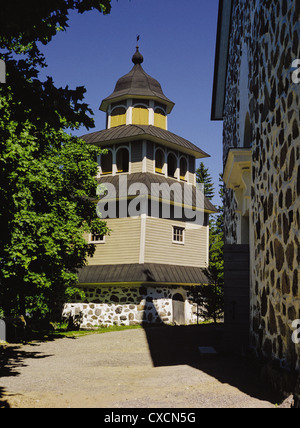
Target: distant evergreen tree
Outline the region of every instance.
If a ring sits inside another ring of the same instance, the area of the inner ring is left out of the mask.
[[[205,163],[201,162],[199,167],[196,171],[196,179],[197,183],[203,183],[204,185],[204,193],[207,199],[212,200],[215,194],[214,187],[212,180],[212,178],[208,171],[208,168],[205,168],[204,164]]]

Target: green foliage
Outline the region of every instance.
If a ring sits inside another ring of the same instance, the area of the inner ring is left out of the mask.
[[[66,133],[66,129],[75,129],[82,125],[88,128],[93,127],[93,119],[89,116],[92,112],[83,101],[85,90],[82,86],[73,90],[55,87],[51,78],[42,83],[38,78],[38,66],[45,66],[45,62],[37,47],[37,42],[48,43],[58,30],[66,30],[69,10],[76,9],[81,13],[94,8],[106,13],[110,11],[110,1],[80,0],[58,1],[54,0],[39,2],[32,0],[26,2],[10,1],[1,12],[0,56],[7,62],[7,85],[0,85],[0,301],[0,305],[6,314],[32,312],[45,316],[56,306],[58,297],[63,293],[68,296],[80,293],[77,287],[77,270],[85,265],[87,257],[92,255],[96,248],[84,240],[84,232],[106,234],[108,230],[105,223],[98,218],[93,200],[96,196],[97,183],[95,177],[97,170],[96,156],[102,152],[97,148],[89,146],[83,141]],[[12,51],[26,58],[17,60]]]
[[[35,64],[44,64],[44,58],[39,49],[37,44],[41,43],[45,45],[50,42],[55,35],[60,31],[65,31],[68,27],[68,18],[70,11],[77,10],[80,14],[94,9],[105,14],[110,13],[111,7],[111,0],[27,0],[11,0],[1,7],[0,22],[1,33],[0,40],[0,49],[6,49],[9,51],[13,51],[18,54],[26,54],[31,63]]]
[[[214,196],[214,186],[212,180],[212,178],[208,171],[208,168],[205,168],[205,166],[203,162],[201,162],[199,167],[196,171],[196,179],[197,183],[203,183],[204,185],[204,195],[205,195],[207,199],[212,200]]]

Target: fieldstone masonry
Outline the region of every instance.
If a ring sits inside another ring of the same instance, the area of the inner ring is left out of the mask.
[[[230,41],[224,119],[224,164],[230,147],[243,147],[245,112],[243,106],[247,105],[251,126],[252,164],[252,180],[250,214],[251,293],[251,346],[258,352],[265,356],[279,361],[281,366],[300,371],[300,345],[293,342],[291,324],[296,319],[300,318],[300,144],[299,131],[299,107],[300,85],[293,82],[292,75],[293,71],[292,64],[295,59],[300,58],[299,36],[300,32],[299,9],[299,2],[292,0],[259,0],[255,1],[233,0],[232,28]],[[225,236],[228,244],[237,243],[237,224],[238,220],[233,192],[227,189],[225,193]],[[241,63],[245,61],[248,68],[247,81],[241,81]]]
[[[158,324],[162,323],[169,324],[173,322],[172,299],[175,294],[180,293],[186,301],[185,304],[185,316],[187,324],[197,322],[197,306],[189,298],[189,291],[187,287],[146,287],[128,288],[124,287],[118,287],[84,288],[86,297],[85,301],[80,300],[65,304],[62,317],[68,320],[70,316],[78,322],[81,328],[91,328],[99,326],[124,325],[151,324]]]

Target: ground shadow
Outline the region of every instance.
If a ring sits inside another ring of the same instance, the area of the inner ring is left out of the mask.
[[[237,388],[244,393],[257,399],[268,401],[274,404],[280,402],[280,397],[269,387],[263,381],[260,376],[261,369],[256,360],[249,357],[229,353],[224,351],[223,342],[223,324],[211,325],[175,326],[151,326],[144,324],[144,328],[146,335],[150,352],[154,367],[167,366],[189,365],[208,374],[224,384],[229,384]],[[203,347],[213,346],[218,354],[214,356],[207,356],[201,355],[198,348]]]
[[[38,359],[51,357],[52,356],[41,353],[33,351],[26,351],[19,345],[4,345],[0,347],[0,383],[2,378],[7,377],[20,376],[20,368],[27,366],[26,361],[28,359]],[[4,388],[0,386],[0,408],[10,408],[9,404],[6,398],[8,396]],[[32,344],[33,348],[36,345]]]

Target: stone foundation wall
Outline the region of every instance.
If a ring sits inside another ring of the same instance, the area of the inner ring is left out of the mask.
[[[78,300],[64,305],[63,314],[63,318],[68,319],[70,316],[79,322],[81,328],[91,328],[99,326],[124,325],[135,325],[144,323],[157,324],[162,323],[169,324],[173,322],[172,299],[174,295],[178,293],[182,295],[185,300],[185,314],[186,324],[197,323],[197,308],[189,298],[190,296],[188,287],[139,287],[135,288],[117,287],[103,287],[101,288],[84,288],[86,298],[84,302]]]
[[[300,371],[300,346],[292,340],[292,321],[300,318],[300,159],[299,112],[300,84],[292,82],[292,62],[300,57],[299,38],[300,31],[298,2],[291,0],[259,0],[252,2],[244,0],[234,0],[227,80],[227,90],[224,114],[224,163],[230,147],[243,147],[243,129],[241,129],[245,105],[247,105],[251,124],[252,158],[252,181],[250,214],[251,276],[250,294],[251,298],[251,345],[258,352],[269,358],[278,360],[282,366]],[[236,207],[232,191],[227,190],[225,197],[225,230],[227,243],[235,243],[237,222]],[[248,82],[241,81],[241,61],[246,56],[248,66]]]

